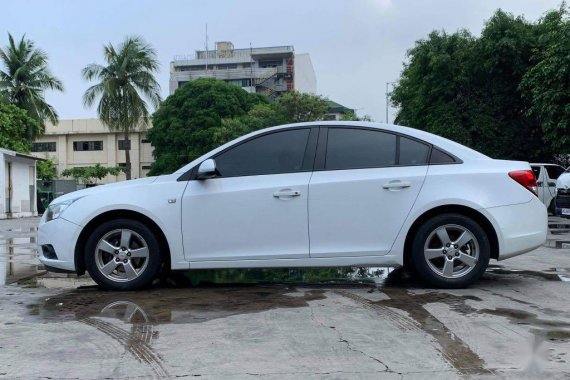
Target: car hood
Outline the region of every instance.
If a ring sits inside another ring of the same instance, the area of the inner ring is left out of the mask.
[[[559,188],[566,189],[570,189],[570,173],[564,173],[560,175],[556,182],[556,188],[559,189]]]
[[[120,189],[125,188],[143,186],[154,182],[160,177],[147,177],[143,178],[137,179],[96,186],[68,193],[54,199],[51,203],[58,203],[73,199],[81,198],[90,195],[102,192],[111,191]]]

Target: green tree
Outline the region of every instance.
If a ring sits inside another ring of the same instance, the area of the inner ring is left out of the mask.
[[[327,111],[329,106],[326,98],[320,96],[292,91],[284,94],[277,98],[276,103],[281,112],[289,122],[293,123],[309,121],[321,120]]]
[[[256,104],[267,103],[266,97],[249,93],[237,86],[213,79],[205,78],[192,81],[177,89],[175,93],[164,100],[152,117],[153,128],[149,130],[147,136],[153,145],[155,161],[152,165],[149,175],[154,175],[173,172],[189,162],[217,146],[215,132],[220,132],[219,128],[222,124],[222,119],[245,115]]]
[[[533,65],[525,74],[520,86],[521,90],[531,106],[527,110],[527,115],[538,120],[544,133],[544,139],[553,149],[557,153],[570,154],[570,23],[568,10],[564,2],[559,10],[549,12],[541,19],[537,26],[539,33],[537,48],[533,50],[531,60]]]
[[[110,130],[122,132],[127,143],[125,151],[126,163],[125,171],[127,180],[131,179],[130,140],[129,136],[137,127],[142,128],[148,126],[149,110],[146,100],[155,108],[161,103],[160,86],[153,76],[159,69],[156,51],[140,37],[126,37],[124,41],[116,48],[110,43],[104,47],[105,66],[93,63],[85,67],[82,71],[83,78],[89,81],[95,80],[99,82],[88,88],[84,95],[83,100],[86,107],[92,107],[98,99],[97,112],[100,119]]]
[[[537,45],[540,35],[536,25],[524,19],[498,10],[485,25],[480,37],[476,38],[466,31],[449,34],[442,32],[431,32],[427,39],[418,41],[408,53],[408,58],[398,84],[391,95],[392,101],[399,109],[396,119],[397,123],[435,133],[469,146],[495,158],[530,160],[548,160],[552,154],[552,149],[544,144],[541,126],[536,117],[527,112],[532,103],[520,93],[519,84],[532,65],[530,58]]]
[[[326,99],[320,96],[307,94],[303,94],[296,92],[292,92],[281,95],[274,103],[264,104],[256,104],[246,115],[230,118],[222,119],[221,126],[213,129],[212,132],[214,146],[218,146],[248,133],[261,129],[273,126],[290,123],[321,120],[328,109],[328,103]]]
[[[52,160],[49,159],[45,161],[38,161],[36,165],[37,173],[37,178],[46,181],[50,181],[57,177],[57,172],[55,164]]]
[[[29,116],[29,114],[24,110],[13,105],[0,103],[0,147],[3,148],[24,153],[28,153],[31,147],[31,142],[28,137],[28,134],[31,129],[33,135],[39,133],[41,129],[39,121]]]
[[[117,175],[124,170],[119,167],[104,167],[100,164],[97,164],[93,166],[83,167],[77,167],[65,169],[61,174],[64,177],[72,177],[77,181],[81,181],[86,184],[92,184],[104,178],[108,175]]]
[[[15,42],[12,35],[8,33],[9,45],[0,51],[0,60],[6,69],[0,71],[0,98],[27,111],[30,116],[40,121],[42,128],[37,129],[30,125],[28,131],[28,138],[31,140],[43,131],[43,125],[46,120],[54,124],[58,122],[58,115],[54,108],[45,101],[43,93],[47,90],[63,91],[64,87],[61,81],[54,76],[49,69],[47,64],[48,58],[46,53],[40,49],[36,48],[34,42],[23,36],[19,42]]]

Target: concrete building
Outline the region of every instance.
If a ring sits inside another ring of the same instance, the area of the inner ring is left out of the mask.
[[[44,135],[36,139],[32,146],[32,154],[37,157],[53,160],[57,166],[58,175],[66,168],[92,166],[98,163],[105,167],[125,166],[125,150],[126,144],[122,133],[112,132],[97,119],[75,119],[71,120],[62,120],[56,125],[48,124]],[[153,161],[152,146],[146,138],[146,129],[139,129],[129,135],[130,142],[131,174],[133,179],[146,176]],[[115,176],[108,176],[99,182],[106,183],[125,180],[125,173]]]
[[[36,189],[36,162],[38,158],[31,156],[0,148],[0,163],[3,167],[0,170],[0,188],[4,190],[0,192],[0,219],[15,217],[26,217],[37,216]]]
[[[344,115],[351,114],[355,114],[355,110],[351,109],[333,101],[328,100],[328,105],[329,107],[326,114],[324,116],[324,120],[341,120]]]
[[[263,93],[269,97],[274,98],[285,92],[295,90],[302,92],[316,94],[317,90],[316,77],[309,54],[295,54],[293,46],[283,46],[235,49],[232,42],[217,42],[215,50],[199,50],[192,56],[176,56],[170,65],[170,80],[169,89],[171,95],[178,88],[184,84],[195,79],[207,77],[221,80],[238,85],[249,92]]]

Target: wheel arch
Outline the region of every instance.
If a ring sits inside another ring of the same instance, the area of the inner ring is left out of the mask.
[[[79,276],[85,273],[86,269],[84,254],[84,248],[88,238],[91,234],[98,226],[107,221],[121,218],[135,220],[144,224],[154,232],[158,240],[160,245],[165,251],[163,255],[165,268],[170,268],[171,257],[170,252],[170,247],[167,239],[161,228],[149,217],[139,212],[131,210],[122,209],[118,210],[112,210],[104,212],[96,216],[87,223],[80,233],[75,246],[74,257],[76,272]]]
[[[410,258],[412,242],[415,235],[420,226],[426,221],[435,216],[447,213],[457,213],[468,217],[474,220],[482,227],[489,238],[491,249],[490,255],[492,259],[498,259],[499,255],[499,242],[497,232],[487,217],[480,212],[470,207],[461,205],[443,205],[431,209],[425,212],[416,219],[409,229],[407,233],[404,245],[404,265],[410,265]]]

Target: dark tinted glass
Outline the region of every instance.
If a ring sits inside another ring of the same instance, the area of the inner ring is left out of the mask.
[[[537,180],[539,179],[540,173],[540,168],[542,167],[538,166],[532,166],[532,169]]]
[[[359,129],[329,128],[325,167],[327,170],[369,168],[390,166],[395,164],[396,150],[396,136],[392,134],[383,132]]]
[[[222,177],[247,176],[296,172],[301,170],[310,129],[299,129],[269,134],[244,143],[215,157],[216,166]]]
[[[425,144],[404,137],[400,137],[399,165],[416,165],[427,164],[427,159],[429,151],[429,146]]]
[[[548,173],[548,177],[551,179],[556,180],[561,174],[565,172],[565,171],[562,167],[558,166],[553,166],[547,165],[545,167]]]
[[[449,163],[453,163],[456,161],[453,157],[446,153],[436,148],[433,148],[432,151],[430,159],[430,163],[435,164]]]

